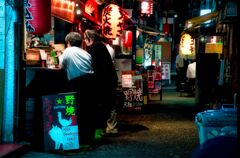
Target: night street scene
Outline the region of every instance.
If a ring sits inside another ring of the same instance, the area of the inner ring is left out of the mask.
[[[23,0],[0,0],[0,70],[0,158],[40,158],[44,157],[53,158],[162,158],[239,158],[239,140],[238,133],[240,124],[238,120],[240,99],[240,62],[239,41],[238,0],[232,0]]]

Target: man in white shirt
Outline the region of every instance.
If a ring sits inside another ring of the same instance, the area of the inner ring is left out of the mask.
[[[186,76],[188,80],[187,81],[189,86],[190,92],[190,93],[194,94],[195,88],[196,71],[196,62],[194,59],[193,62],[189,64],[187,69]]]
[[[80,77],[87,74],[93,74],[93,70],[91,65],[92,63],[92,58],[90,54],[86,51],[81,48],[80,47],[81,41],[82,41],[81,37],[82,38],[80,34],[76,32],[72,32],[68,34],[65,39],[67,44],[67,48],[63,51],[63,54],[59,56],[59,64],[60,68],[66,69],[68,80],[76,79],[74,78]]]
[[[187,70],[186,77],[189,79],[195,79],[196,77],[196,61],[194,61],[194,62],[189,64]]]
[[[82,40],[82,35],[77,32],[71,32],[65,37],[65,41],[68,47],[63,51],[63,54],[59,56],[59,64],[60,68],[66,69],[67,76],[69,81],[68,86],[66,90],[69,92],[77,92],[77,95],[75,97],[77,107],[76,111],[77,119],[79,130],[79,138],[81,138],[79,142],[82,146],[82,144],[88,145],[92,144],[94,140],[96,127],[95,126],[95,118],[94,120],[96,105],[93,98],[93,92],[92,92],[95,87],[93,86],[94,80],[93,74],[94,72],[92,66],[92,56],[86,51],[81,48]]]

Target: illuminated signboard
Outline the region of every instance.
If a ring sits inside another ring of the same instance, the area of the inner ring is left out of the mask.
[[[148,15],[149,17],[153,12],[153,1],[151,0],[145,0],[141,2],[141,13],[144,14]]]
[[[222,42],[223,40],[221,36],[206,36],[205,39],[206,43],[205,48],[205,53],[215,53],[222,54],[223,50],[223,42]]]
[[[222,54],[223,48],[223,43],[206,43],[205,49],[205,53],[215,53]]]
[[[73,23],[75,19],[75,3],[74,1],[66,0],[62,1],[64,0],[51,0],[51,13],[52,15],[68,22]]]
[[[43,115],[44,137],[44,147],[45,151],[58,150],[68,150],[79,149],[78,127],[77,120],[77,115],[75,95],[77,93],[60,93],[62,94],[44,96],[42,97],[43,107]]]

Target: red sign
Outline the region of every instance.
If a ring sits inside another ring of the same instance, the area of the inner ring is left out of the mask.
[[[146,1],[142,1],[141,4],[141,13],[144,14],[148,15],[149,17],[153,12],[153,1],[151,0],[144,0]]]

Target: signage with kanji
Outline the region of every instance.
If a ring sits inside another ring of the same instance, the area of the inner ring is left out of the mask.
[[[162,75],[162,71],[161,66],[155,66],[154,70],[148,70],[147,73],[147,80],[149,93],[159,93],[159,90],[161,90],[161,85]]]
[[[125,88],[123,89],[124,99],[124,107],[122,108],[126,108],[131,111],[132,110],[136,111],[140,111],[141,109],[142,104],[143,106],[143,92],[142,88],[138,87],[140,88]]]
[[[169,80],[169,85],[171,82],[171,70],[170,63],[166,62],[163,62],[162,65],[162,79],[165,80]]]
[[[127,73],[132,75],[131,80],[131,86],[127,86],[123,87],[124,103],[124,104],[123,108],[128,110],[129,111],[141,111],[141,108],[143,104],[143,83],[142,76],[140,75],[133,75],[134,73],[130,71]],[[126,71],[123,75],[127,75]]]
[[[60,93],[60,94],[44,96],[42,98],[43,105],[43,109],[44,143],[44,150],[46,151],[57,150],[68,150],[79,149],[78,125],[77,123],[76,104],[75,93]]]

